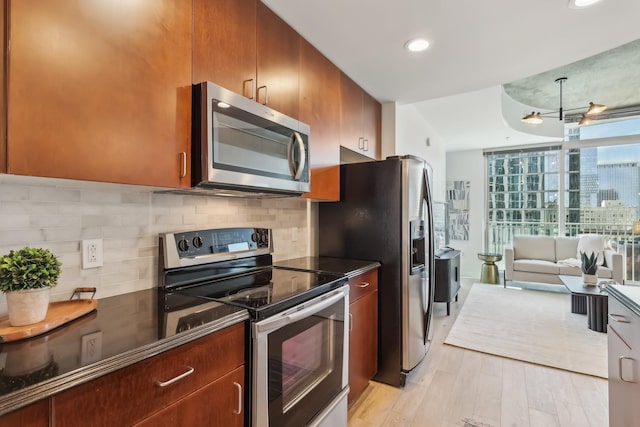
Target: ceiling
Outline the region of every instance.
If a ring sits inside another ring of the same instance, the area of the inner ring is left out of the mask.
[[[380,102],[395,102],[400,105],[413,104],[446,143],[447,151],[546,141],[551,139],[516,131],[506,125],[501,113],[502,85],[531,77],[612,49],[640,38],[640,26],[636,23],[640,12],[640,0],[606,0],[590,8],[577,10],[568,7],[568,0],[494,0],[487,2],[472,0],[447,1],[437,0],[334,0],[312,1],[290,0],[261,0],[266,4]],[[581,105],[591,102],[607,103],[604,97],[596,99],[594,87],[598,86],[594,77],[579,77],[573,73],[563,88],[563,95],[573,92]],[[538,108],[548,105],[555,109],[558,101],[557,85],[553,81],[559,75],[553,70],[550,84],[545,73],[539,79],[551,88],[535,90],[545,99]],[[403,49],[405,42],[414,37],[424,37],[432,43],[426,52],[412,54]],[[626,80],[615,78],[620,66],[607,71],[610,82],[606,87],[626,87]],[[478,119],[467,120],[469,111],[479,113]],[[520,93],[530,91],[531,87],[523,86]],[[599,66],[595,62],[588,69],[592,71]],[[577,66],[573,71],[578,72],[586,68]]]

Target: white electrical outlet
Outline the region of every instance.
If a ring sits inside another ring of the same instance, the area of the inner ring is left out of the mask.
[[[102,358],[102,334],[101,330],[96,332],[92,333],[82,336],[81,366],[98,361]]]
[[[82,240],[82,268],[85,269],[94,268],[103,266],[103,243],[102,239],[92,239],[88,240]]]

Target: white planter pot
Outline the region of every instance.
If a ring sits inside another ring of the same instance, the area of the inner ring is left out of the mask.
[[[593,285],[597,284],[597,275],[588,274],[582,273],[583,283],[589,285]]]
[[[8,315],[11,326],[22,326],[37,323],[45,319],[50,301],[50,287],[45,288],[33,289],[9,292],[6,293]]]

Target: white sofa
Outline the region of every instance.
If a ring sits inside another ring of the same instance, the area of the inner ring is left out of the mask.
[[[505,248],[505,281],[510,280],[562,284],[557,275],[581,275],[581,268],[557,262],[572,259],[577,260],[580,237],[521,236],[513,236],[513,248]],[[624,273],[623,255],[605,246],[602,250],[603,257],[602,264],[598,266],[597,273],[598,278],[612,279],[619,283],[623,283]]]

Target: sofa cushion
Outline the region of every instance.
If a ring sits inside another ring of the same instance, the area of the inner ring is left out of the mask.
[[[604,262],[604,252],[605,244],[607,240],[606,236],[594,234],[586,234],[581,236],[578,243],[577,248],[576,258],[581,260],[581,253],[586,253],[588,257],[593,252],[597,253],[597,265],[602,266]]]
[[[577,247],[580,239],[577,237],[568,237],[560,236],[555,238],[555,245],[556,261],[568,259],[576,257],[577,251]]]
[[[559,274],[559,267],[556,263],[549,261],[534,259],[522,259],[518,260],[515,260],[513,265],[514,267],[514,271],[522,271],[536,273]]]
[[[573,266],[559,264],[559,274],[563,275],[580,276],[581,276],[582,272],[581,273],[581,268]]]
[[[546,236],[513,236],[514,259],[543,260],[553,262],[555,261],[555,241],[554,237]]]

